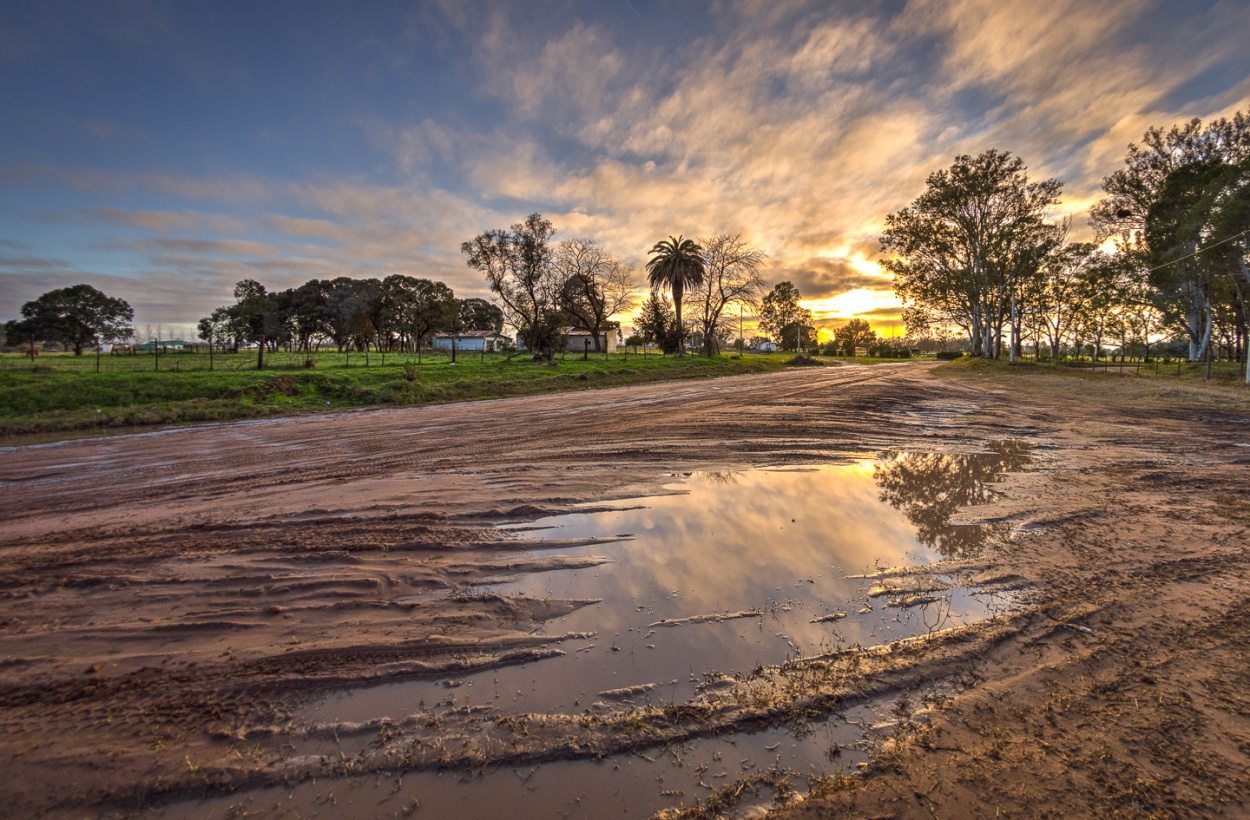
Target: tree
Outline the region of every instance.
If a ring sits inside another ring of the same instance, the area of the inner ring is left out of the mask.
[[[535,213],[506,230],[490,230],[460,245],[468,266],[483,273],[492,291],[500,297],[507,321],[519,332],[528,350],[551,361],[558,349],[565,318],[559,308],[559,297],[563,283],[555,264],[551,239],[555,232],[554,226],[540,214]]]
[[[834,333],[834,338],[847,356],[854,356],[858,347],[871,347],[877,340],[876,333],[871,327],[869,321],[862,319],[852,319],[845,325],[836,329]]]
[[[1044,329],[1051,357],[1057,359],[1061,356],[1062,341],[1071,329],[1081,307],[1081,299],[1084,292],[1085,273],[1095,258],[1096,247],[1088,242],[1059,245],[1044,259],[1040,267],[1040,274],[1029,283],[1025,297],[1033,312],[1035,321]]]
[[[498,333],[502,330],[504,319],[503,311],[497,306],[482,298],[467,298],[459,301],[460,305],[459,316],[464,330],[488,331]]]
[[[782,349],[787,350],[797,350],[801,351],[811,345],[815,344],[817,337],[817,331],[814,325],[803,321],[794,321],[781,329]]]
[[[13,330],[43,341],[59,343],[72,348],[76,356],[81,356],[85,346],[97,341],[111,343],[128,339],[135,333],[131,324],[134,313],[130,305],[122,299],[109,297],[86,283],[50,291],[23,305],[20,310],[24,323]]]
[[[649,252],[652,258],[646,264],[649,281],[653,289],[666,287],[672,293],[675,318],[675,327],[678,340],[677,351],[680,356],[684,346],[681,342],[685,334],[682,317],[682,298],[686,287],[700,284],[703,280],[705,272],[702,249],[697,242],[680,237],[671,237],[667,240],[658,241]]]
[[[328,300],[330,289],[329,283],[313,279],[296,288],[283,291],[280,296],[280,307],[283,312],[284,325],[288,328],[298,348],[304,352],[307,358],[305,362],[311,364],[311,353],[314,340],[326,334],[328,328],[327,313]]]
[[[27,356],[33,361],[36,356],[35,344],[41,339],[37,328],[31,320],[10,320],[4,324],[5,344],[15,346],[28,345]]]
[[[1216,318],[1235,302],[1241,305],[1243,325],[1250,316],[1242,283],[1250,285],[1250,275],[1246,274],[1245,232],[1250,223],[1243,215],[1242,233],[1233,229],[1250,177],[1250,115],[1239,112],[1231,119],[1219,119],[1204,127],[1198,118],[1164,131],[1159,128],[1148,129],[1140,144],[1129,144],[1124,167],[1102,181],[1106,197],[1091,209],[1091,219],[1101,239],[1118,235],[1122,248],[1140,238],[1148,254],[1149,283],[1155,290],[1168,323],[1183,330],[1189,341],[1190,360],[1205,358],[1215,330]]]
[[[663,353],[677,352],[681,343],[680,336],[676,329],[672,304],[662,293],[652,292],[650,296],[643,304],[635,321],[635,326],[645,343],[658,343]]]
[[[414,279],[410,283],[402,309],[401,322],[407,336],[416,348],[419,356],[422,348],[432,334],[441,329],[451,305],[455,300],[453,291],[443,283],[422,279]]]
[[[236,302],[229,310],[241,332],[241,337],[246,341],[256,343],[258,348],[257,369],[263,369],[265,348],[269,340],[280,333],[282,320],[275,301],[262,284],[248,278],[236,284],[233,292]]]
[[[633,292],[636,287],[633,268],[612,257],[598,243],[588,239],[575,239],[561,242],[557,250],[555,263],[563,280],[560,293],[560,306],[572,321],[591,332],[595,351],[601,352],[600,336],[607,322],[613,315],[627,310],[633,305]]]
[[[806,325],[811,324],[811,312],[800,305],[800,292],[790,281],[784,281],[777,284],[763,299],[759,319],[759,327],[774,340],[781,344],[783,350],[797,349],[798,337],[793,333],[788,341],[784,336],[783,329],[796,322]],[[793,345],[787,346],[790,341]]]
[[[765,290],[766,286],[759,272],[765,258],[763,252],[744,241],[740,235],[718,234],[699,241],[703,249],[704,277],[691,289],[699,312],[696,320],[704,337],[704,354],[710,357],[718,351],[720,339],[724,337],[726,329],[721,326],[722,315],[726,308],[733,304],[753,307]]]
[[[1029,182],[1023,161],[1009,153],[990,150],[978,156],[958,155],[952,167],[929,175],[925,192],[906,208],[887,216],[887,227],[880,239],[882,251],[895,254],[881,265],[895,275],[894,290],[906,307],[921,306],[931,320],[955,323],[966,330],[976,355],[997,358],[1004,324],[1008,319],[1023,283],[1034,271],[1048,242],[1053,241],[1054,228],[1042,222],[1047,209],[1057,203],[1062,184],[1057,180]]]

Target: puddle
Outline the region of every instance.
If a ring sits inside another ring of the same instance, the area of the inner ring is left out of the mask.
[[[360,688],[330,696],[300,712],[300,724],[324,724],[394,718],[437,707],[487,706],[504,713],[547,712],[568,713],[688,700],[705,679],[857,645],[874,645],[990,618],[1015,604],[1012,595],[959,587],[954,577],[924,574],[912,595],[881,595],[874,580],[850,577],[886,569],[975,556],[986,544],[987,529],[948,521],[956,510],[993,501],[993,483],[1030,461],[1025,445],[1004,441],[977,455],[948,455],[889,451],[877,458],[843,464],[674,475],[663,493],[503,528],[540,556],[607,557],[611,564],[504,578],[466,593],[599,600],[542,626],[538,634],[595,633],[592,638],[560,642],[561,657],[442,680],[411,681]],[[801,792],[805,777],[847,770],[865,758],[865,726],[883,720],[867,706],[795,732],[780,728],[706,739],[642,755],[467,772],[430,772],[308,783],[166,809],[177,816],[197,816],[210,806],[301,815],[369,816],[406,812],[429,817],[647,816],[662,808],[687,804],[744,775],[778,765]],[[615,539],[585,545],[584,539]]]
[[[879,459],[847,464],[676,475],[666,494],[619,502],[620,509],[561,515],[507,528],[534,544],[534,555],[606,556],[611,562],[593,568],[547,572],[477,588],[482,593],[539,598],[601,599],[597,603],[545,623],[537,634],[594,633],[591,639],[562,642],[563,656],[449,680],[404,682],[345,692],[322,701],[300,716],[310,723],[365,721],[382,716],[400,717],[437,704],[496,707],[511,712],[580,712],[599,702],[660,704],[692,698],[696,685],[713,672],[729,674],[856,645],[874,645],[988,618],[1010,603],[1001,596],[960,588],[939,577],[952,588],[920,591],[933,602],[909,607],[889,606],[889,596],[869,597],[875,582],[847,577],[899,566],[923,566],[947,557],[971,557],[984,546],[985,528],[947,523],[955,509],[992,501],[991,482],[1026,463],[1028,454],[1016,443],[1002,443],[991,453],[950,455],[887,452]],[[572,549],[543,545],[564,540],[609,537],[623,540]]]

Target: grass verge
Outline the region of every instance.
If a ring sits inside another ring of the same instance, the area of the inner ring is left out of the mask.
[[[986,360],[966,356],[929,370],[934,377],[958,379],[982,386],[1000,386],[1026,395],[1053,396],[1057,394],[1070,396],[1074,402],[1094,398],[1113,404],[1151,409],[1183,408],[1197,410],[1250,412],[1250,389],[1241,380],[1241,374],[1235,363],[1221,363],[1210,381],[1205,380],[1205,364],[1183,365],[1178,378],[1175,364],[1161,368],[1157,375],[1152,368],[1143,367],[1138,374],[1131,367],[1119,372],[1114,368],[1107,372],[1028,362],[1011,363],[1003,360]]]
[[[207,421],[219,421],[373,406],[405,406],[530,395],[582,389],[777,371],[783,367],[786,356],[700,357],[625,356],[569,358],[552,366],[519,358],[463,356],[453,366],[445,356],[426,356],[419,365],[415,358],[387,357],[387,365],[362,366],[362,356],[354,365],[344,365],[339,355],[321,354],[310,369],[300,365],[277,366],[261,371],[233,368],[228,357],[218,355],[215,370],[208,370],[206,354],[167,355],[164,371],[117,367],[96,373],[89,359],[55,361],[46,356],[35,369],[17,359],[0,365],[0,443],[21,443],[17,437],[47,437],[93,430]],[[168,360],[177,361],[178,371],[173,371]]]

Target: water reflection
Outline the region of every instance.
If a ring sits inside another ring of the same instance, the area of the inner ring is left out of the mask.
[[[933,563],[952,545],[952,533],[975,539],[974,528],[955,528],[945,522],[958,505],[989,498],[985,483],[1023,456],[1001,446],[986,456],[935,456],[892,452],[883,460],[807,467],[679,474],[661,496],[622,500],[617,509],[553,516],[509,529],[531,543],[535,555],[598,555],[611,561],[595,567],[502,578],[488,585],[491,593],[509,596],[599,601],[539,626],[539,634],[594,633],[593,639],[563,643],[564,657],[469,676],[451,692],[433,680],[386,686],[316,710],[315,719],[359,720],[408,714],[422,701],[523,710],[577,712],[614,690],[649,684],[650,691],[636,699],[658,703],[689,698],[704,675],[714,670],[733,673],[852,645],[872,645],[986,618],[1002,603],[940,582],[941,594],[872,596],[870,582],[855,577],[882,568]],[[583,547],[583,540],[615,536],[627,539]]]
[[[916,527],[917,539],[949,559],[973,557],[982,552],[989,531],[983,526],[951,524],[949,519],[959,509],[989,504],[996,495],[987,485],[1002,479],[1003,473],[1021,470],[1031,462],[1029,444],[1018,440],[991,442],[986,453],[952,454],[887,451],[881,455],[874,469],[874,478],[880,489],[880,498],[905,514],[908,521]]]

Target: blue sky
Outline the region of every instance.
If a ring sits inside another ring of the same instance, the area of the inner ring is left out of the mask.
[[[541,210],[567,238],[587,236],[640,267],[652,243],[670,234],[741,233],[769,253],[768,280],[791,279],[825,320],[857,314],[887,319],[893,310],[889,281],[874,264],[883,217],[917,197],[929,172],[990,146],[1018,153],[1036,176],[1065,180],[1064,208],[1081,232],[1101,181],[1147,127],[1250,110],[1250,2],[1206,2],[965,0],[866,2],[614,0],[595,2],[159,2],[124,0],[102,3],[7,0],[0,16],[0,320],[49,288],[85,282],[132,302],[138,323],[186,328],[229,298],[233,283],[247,277],[281,289],[315,277],[403,273],[443,280],[463,296],[488,295],[457,250],[462,240]]]

